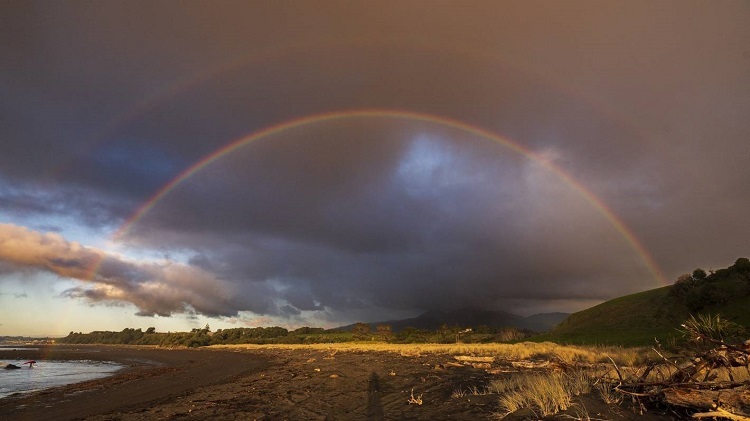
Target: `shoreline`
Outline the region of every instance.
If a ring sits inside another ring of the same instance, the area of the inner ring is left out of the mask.
[[[54,411],[54,419],[61,420],[80,419],[108,413],[137,409],[154,403],[177,398],[196,389],[232,380],[238,376],[265,368],[267,362],[252,355],[209,350],[179,349],[133,346],[81,345],[54,345],[50,346],[34,346],[39,350],[26,350],[0,351],[0,361],[10,361],[15,359],[60,360],[66,361],[79,360],[110,361],[120,364],[123,368],[107,377],[25,393],[17,393],[0,399],[0,411],[5,421],[50,418],[50,411]]]

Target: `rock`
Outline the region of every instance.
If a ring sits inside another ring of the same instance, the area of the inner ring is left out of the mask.
[[[19,369],[22,368],[13,364],[8,364],[3,368],[7,370],[15,369]]]

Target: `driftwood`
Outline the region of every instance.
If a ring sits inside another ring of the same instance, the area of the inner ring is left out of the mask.
[[[532,369],[536,369],[549,368],[553,364],[549,361],[512,361],[511,366],[515,368]]]
[[[642,373],[625,377],[619,367],[610,359],[618,378],[607,377],[602,379],[614,385],[614,390],[624,395],[630,396],[642,404],[655,402],[685,409],[693,413],[693,418],[719,418],[746,421],[750,421],[750,381],[736,381],[731,368],[744,367],[750,375],[750,343],[731,345],[718,340],[706,338],[706,342],[718,346],[689,356],[666,358],[659,350],[654,349],[661,359],[646,366]],[[648,377],[654,370],[658,373],[668,372],[659,381],[649,381]],[[730,381],[718,381],[721,370],[725,372]]]
[[[490,356],[483,357],[479,356],[454,356],[455,359],[464,365],[467,365],[479,369],[490,369],[494,360],[494,357]]]
[[[454,359],[458,361],[465,362],[481,362],[490,363],[494,362],[495,357],[491,356],[476,356],[456,355],[458,356],[454,356]]]
[[[714,417],[727,418],[737,420],[750,420],[750,391],[746,390],[742,391],[728,390],[717,391],[711,390],[694,390],[674,389],[665,392],[665,399],[669,404],[679,406],[688,407],[708,412],[698,412],[692,415],[695,418],[701,418]]]

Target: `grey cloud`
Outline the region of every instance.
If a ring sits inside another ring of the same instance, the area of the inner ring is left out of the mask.
[[[0,296],[12,296],[12,297],[17,299],[22,298],[28,298],[28,296],[25,292],[19,293],[8,293],[0,292]]]
[[[467,7],[443,4],[297,4],[293,12],[284,4],[207,4],[155,4],[140,9],[115,1],[93,9],[63,2],[40,9],[25,3],[5,4],[0,19],[0,58],[5,65],[0,73],[0,208],[7,223],[31,215],[39,221],[35,229],[65,220],[108,232],[125,221],[159,189],[206,156],[240,137],[298,117],[348,109],[387,108],[451,118],[504,136],[555,163],[588,193],[582,194],[543,166],[492,142],[429,123],[379,118],[333,121],[297,128],[257,141],[199,171],[177,187],[132,226],[122,242],[158,254],[188,255],[188,265],[169,267],[133,262],[86,248],[73,252],[66,243],[31,262],[7,258],[1,270],[39,268],[81,280],[81,268],[92,259],[103,259],[97,279],[66,295],[95,302],[133,302],[144,315],[191,311],[222,316],[244,311],[295,318],[310,312],[333,315],[459,306],[496,307],[529,303],[548,310],[551,302],[569,306],[657,286],[636,250],[584,196],[596,195],[646,247],[669,279],[696,266],[721,267],[748,253],[750,180],[746,166],[750,86],[747,82],[750,11],[745,3],[659,5],[648,2],[597,4],[578,2],[539,6],[489,2]],[[154,278],[161,289],[148,289]]]

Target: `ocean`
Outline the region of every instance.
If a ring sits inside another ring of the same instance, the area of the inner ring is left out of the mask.
[[[26,393],[43,389],[91,380],[109,376],[121,369],[121,365],[111,362],[83,360],[66,361],[40,360],[31,368],[26,365],[21,365],[26,361],[20,360],[0,360],[0,399],[15,393]],[[12,364],[22,367],[21,369],[2,369],[8,364]]]

